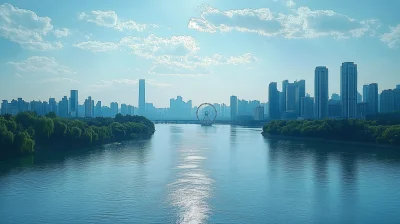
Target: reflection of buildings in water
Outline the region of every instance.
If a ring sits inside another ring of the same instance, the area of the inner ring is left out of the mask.
[[[319,151],[319,149],[315,149],[312,151],[315,151],[315,155],[313,156],[315,160],[314,162],[314,166],[315,178],[317,182],[322,183],[327,183],[328,177],[328,168],[327,170],[328,164],[328,158],[329,154],[325,151]]]
[[[341,172],[342,184],[346,185],[346,187],[348,187],[356,184],[357,180],[357,156],[353,153],[341,153],[339,157],[340,158]]]

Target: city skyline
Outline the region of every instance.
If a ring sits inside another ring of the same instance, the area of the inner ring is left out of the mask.
[[[117,3],[90,0],[83,3],[74,0],[66,2],[46,2],[14,1],[10,3],[0,0],[0,12],[5,16],[0,18],[0,79],[0,96],[5,99],[22,98],[30,100],[53,98],[60,99],[70,90],[79,90],[79,102],[83,102],[86,96],[101,100],[107,104],[116,101],[138,105],[138,79],[146,79],[147,99],[158,107],[167,107],[169,99],[179,95],[192,100],[194,106],[206,102],[216,102],[229,104],[229,96],[235,95],[264,102],[268,100],[268,83],[279,82],[278,89],[282,80],[306,80],[306,93],[314,96],[313,80],[315,66],[326,66],[329,70],[329,95],[340,92],[340,63],[353,60],[358,66],[358,92],[362,93],[363,84],[379,83],[379,91],[394,88],[392,83],[399,83],[400,71],[400,36],[400,17],[396,10],[400,5],[399,1],[392,0],[382,4],[371,0],[365,1],[357,0],[349,1],[274,0],[245,2],[219,1],[190,1],[176,0],[173,5],[158,1],[135,2],[131,1],[121,1]],[[363,10],[350,10],[359,6],[363,5]]]

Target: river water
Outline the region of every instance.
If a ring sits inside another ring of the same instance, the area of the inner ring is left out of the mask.
[[[318,141],[266,139],[260,135],[261,129],[223,125],[210,127],[203,127],[196,125],[161,125],[156,125],[156,132],[150,140],[112,144],[85,150],[38,152],[31,157],[0,163],[0,223],[216,223],[400,223],[400,154],[395,149],[363,146]]]

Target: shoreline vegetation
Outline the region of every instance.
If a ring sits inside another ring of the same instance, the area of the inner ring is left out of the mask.
[[[151,121],[141,116],[134,116],[117,114],[114,118],[105,118],[101,117],[93,118],[82,118],[74,119],[57,117],[54,113],[50,113],[45,116],[38,116],[32,112],[23,112],[14,116],[8,115],[0,116],[0,159],[25,155],[34,153],[35,149],[48,148],[62,146],[66,148],[77,147],[86,147],[111,143],[121,141],[147,139],[151,137],[155,131],[155,126]]]
[[[267,123],[263,128],[262,135],[266,137],[290,137],[300,139],[327,140],[328,141],[354,143],[382,145],[386,145],[400,147],[400,124],[395,121],[385,121],[385,122],[374,120],[359,120],[355,119],[345,120],[323,119],[325,120],[277,120]]]

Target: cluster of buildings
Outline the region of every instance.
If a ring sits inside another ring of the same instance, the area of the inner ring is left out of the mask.
[[[270,82],[269,87],[269,95],[267,104],[256,100],[248,101],[234,96],[230,96],[230,105],[216,103],[212,105],[217,109],[217,119],[239,121],[272,119],[311,119],[338,118],[365,118],[368,114],[387,113],[394,111],[400,111],[400,84],[394,89],[383,90],[379,95],[377,83],[363,85],[363,94],[357,93],[357,65],[352,62],[345,62],[341,64],[340,75],[340,94],[333,93],[329,98],[328,68],[324,66],[315,67],[314,92],[314,98],[306,93],[306,81],[302,80],[291,82],[284,80],[279,91],[277,82]],[[103,105],[101,101],[95,102],[90,95],[81,105],[78,101],[78,90],[70,90],[70,97],[64,96],[58,103],[55,98],[51,98],[47,101],[33,101],[27,102],[20,98],[9,101],[3,100],[1,104],[1,115],[10,114],[15,115],[20,112],[32,111],[42,116],[52,111],[61,117],[113,117],[119,113],[123,115],[141,115],[154,120],[170,119],[175,120],[189,120],[196,119],[197,107],[192,105],[191,100],[185,102],[181,96],[170,100],[170,108],[157,108],[151,103],[146,103],[145,79],[139,80],[138,107],[125,104],[120,105],[116,102],[111,102],[109,106]]]
[[[341,64],[340,73],[340,95],[335,93],[329,98],[328,68],[324,66],[319,66],[315,68],[314,85],[314,97],[310,97],[310,95],[305,93],[305,81],[301,80],[290,83],[286,80],[282,82],[282,87],[280,92],[278,89],[278,85],[275,81],[269,84],[268,114],[270,119],[314,119],[335,118],[365,118],[368,114],[387,113],[395,111],[400,111],[400,85],[397,85],[395,89],[383,90],[379,95],[378,88],[378,83],[367,84],[363,86],[363,96],[358,91],[358,78],[357,65],[353,62],[345,62]]]

